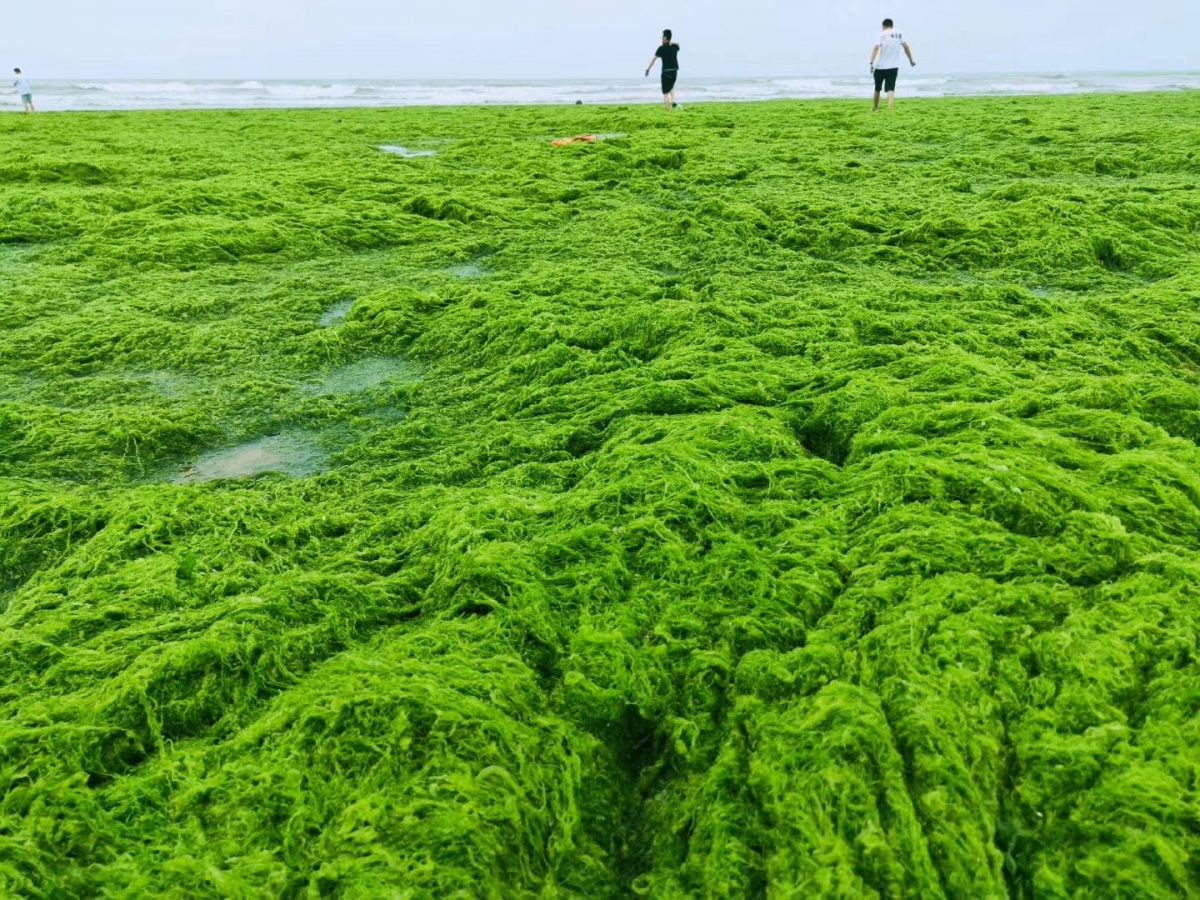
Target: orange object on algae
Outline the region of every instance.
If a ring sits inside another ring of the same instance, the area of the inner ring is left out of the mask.
[[[588,134],[571,137],[555,139],[551,142],[553,146],[562,146],[577,143],[594,143],[599,139],[597,135]]]

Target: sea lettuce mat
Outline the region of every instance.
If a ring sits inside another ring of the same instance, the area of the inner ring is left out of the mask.
[[[1200,121],[1180,95],[916,101],[873,116],[867,102],[605,107],[189,112],[4,116],[0,143],[0,896],[459,898],[1179,897],[1200,893]],[[604,138],[555,148],[551,140],[584,134]]]

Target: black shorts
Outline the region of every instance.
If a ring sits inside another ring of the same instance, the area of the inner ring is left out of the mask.
[[[891,92],[895,91],[899,68],[892,68],[890,69],[877,69],[874,71],[875,87],[876,92],[886,91]]]
[[[678,75],[678,70],[674,69],[664,69],[661,74],[662,93],[665,95],[670,93],[674,89]]]

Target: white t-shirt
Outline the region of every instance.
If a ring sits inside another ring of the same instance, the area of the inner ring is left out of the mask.
[[[22,95],[32,95],[32,89],[29,81],[24,75],[18,76],[14,82],[18,93]]]
[[[880,51],[874,65],[878,69],[891,69],[900,67],[903,53],[902,46],[905,40],[901,32],[895,29],[883,32],[877,43]]]

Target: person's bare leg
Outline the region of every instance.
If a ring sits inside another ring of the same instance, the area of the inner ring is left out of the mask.
[[[671,110],[671,94],[668,92],[663,95],[663,99],[664,107],[668,112]]]
[[[888,98],[887,105],[890,110],[894,106],[895,96],[894,91],[889,91],[887,95]]]
[[[875,90],[873,97],[873,112],[877,112],[879,108],[881,96],[881,92]]]

